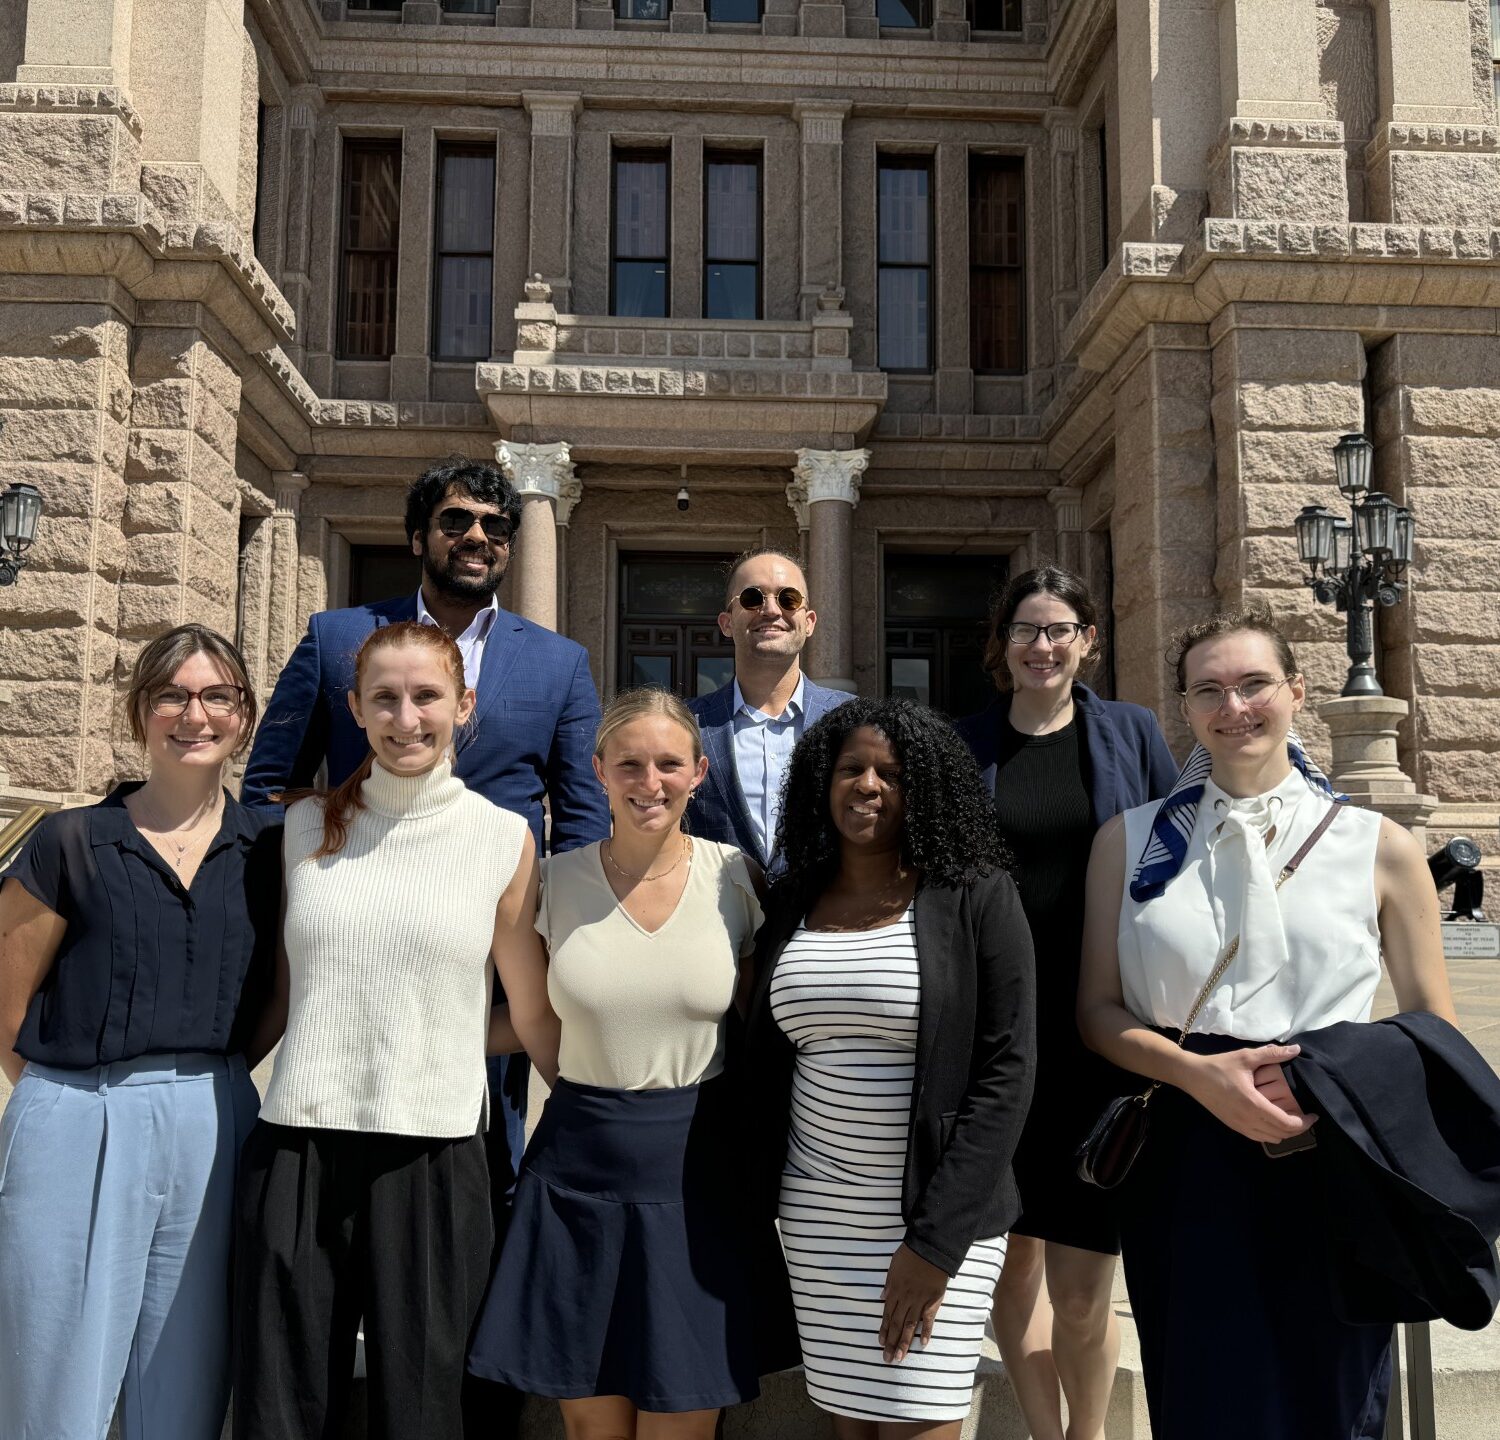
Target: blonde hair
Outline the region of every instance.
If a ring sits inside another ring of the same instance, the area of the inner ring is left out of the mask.
[[[692,739],[694,764],[703,758],[701,733],[696,718],[683,701],[674,693],[654,687],[636,687],[619,692],[605,707],[595,738],[594,755],[602,760],[608,740],[616,731],[638,719],[651,716],[663,716],[680,725]]]

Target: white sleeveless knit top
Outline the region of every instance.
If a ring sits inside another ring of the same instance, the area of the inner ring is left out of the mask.
[[[290,970],[290,1015],[260,1118],[276,1124],[441,1138],[472,1136],[487,1116],[485,1049],[493,971],[490,955],[497,906],[517,867],[528,828],[525,820],[469,790],[445,762],[419,778],[397,777],[377,764],[360,791],[366,807],[353,813],[345,846],[335,855],[309,860],[322,840],[322,804],[314,797],[289,807],[285,824],[286,915],[284,935]]]
[[[1182,867],[1159,896],[1138,904],[1124,887],[1117,939],[1125,1008],[1147,1025],[1180,1028],[1224,948],[1239,934],[1241,947],[1198,1017],[1193,1031],[1268,1043],[1339,1021],[1368,1021],[1381,973],[1381,948],[1374,870],[1381,815],[1347,804],[1279,892],[1273,881],[1323,818],[1331,802],[1295,772],[1267,794],[1235,800],[1208,780]],[[1124,812],[1128,877],[1147,842],[1156,802]]]

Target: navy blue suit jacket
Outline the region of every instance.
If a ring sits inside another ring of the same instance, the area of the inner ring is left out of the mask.
[[[698,719],[709,764],[708,774],[687,813],[687,830],[696,836],[733,845],[756,860],[768,873],[772,868],[772,858],[757,838],[735,765],[733,749],[734,684],[733,680],[707,696],[690,698],[688,706]],[[854,697],[845,692],[822,687],[805,678],[803,699],[805,727]]]
[[[1072,693],[1088,756],[1093,817],[1096,828],[1122,811],[1168,795],[1179,771],[1152,711],[1128,702],[1104,701],[1083,684],[1075,684]],[[957,722],[955,727],[973,753],[987,791],[994,793],[1000,727],[1008,721],[1010,695],[998,696],[985,710]]]
[[[544,853],[543,796],[549,797],[551,851],[563,852],[609,835],[609,809],[592,767],[592,750],[601,710],[582,646],[501,609],[486,640],[471,730],[456,754],[455,772],[476,792],[528,820],[539,854]],[[310,787],[325,760],[329,786],[339,784],[361,764],[370,747],[347,706],[357,651],[370,632],[385,624],[416,620],[416,596],[410,595],[370,605],[317,613],[281,673],[258,730],[243,780],[242,804],[274,807],[273,796],[289,788]],[[529,1065],[524,1055],[490,1058],[491,1089],[500,1109],[514,1170],[524,1149],[524,1123]],[[509,1188],[505,1177],[495,1168],[492,1183]]]

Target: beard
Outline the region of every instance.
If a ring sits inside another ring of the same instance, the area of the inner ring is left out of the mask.
[[[440,563],[429,549],[424,549],[422,560],[423,572],[439,593],[455,601],[470,602],[487,602],[493,597],[505,575],[507,554],[496,558],[493,551],[454,547]],[[489,560],[490,568],[484,575],[474,575],[461,572],[456,568],[459,557],[477,554]]]

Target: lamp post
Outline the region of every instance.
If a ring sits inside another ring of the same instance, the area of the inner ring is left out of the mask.
[[[1350,508],[1348,520],[1321,505],[1305,506],[1295,521],[1299,557],[1308,572],[1304,578],[1319,602],[1332,604],[1347,617],[1346,648],[1351,663],[1342,696],[1382,696],[1374,665],[1374,605],[1389,607],[1399,603],[1405,590],[1404,574],[1414,555],[1415,523],[1411,512],[1369,488],[1373,445],[1361,434],[1344,435],[1333,449],[1338,487]]]
[[[25,556],[35,538],[37,526],[43,507],[43,499],[39,491],[28,483],[15,482],[0,493],[0,586],[7,586],[15,582],[26,561]],[[5,420],[0,416],[0,436],[4,435]]]

